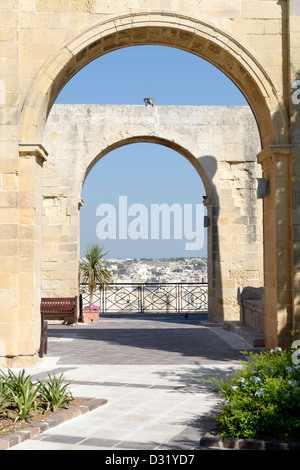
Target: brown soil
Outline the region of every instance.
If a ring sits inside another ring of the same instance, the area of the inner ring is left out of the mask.
[[[33,411],[27,416],[26,420],[17,420],[17,410],[11,410],[5,415],[0,415],[0,438],[10,433],[18,431],[37,424],[42,423],[53,417],[58,415],[64,412],[68,409],[71,409],[83,404],[85,404],[88,400],[80,398],[75,398],[68,403],[68,404],[61,408],[55,411],[47,410],[49,411]]]

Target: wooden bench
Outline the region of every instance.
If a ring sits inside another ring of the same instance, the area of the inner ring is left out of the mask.
[[[41,298],[41,313],[45,318],[52,319],[56,318],[57,319],[61,319],[63,316],[63,320],[68,319],[67,323],[77,323],[77,297],[72,298]]]

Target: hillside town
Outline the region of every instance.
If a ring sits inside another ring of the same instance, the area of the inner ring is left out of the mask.
[[[161,283],[168,282],[207,282],[207,258],[185,258],[166,258],[156,259],[148,258],[134,259],[130,258],[124,259],[106,259],[105,263],[113,274],[113,282],[157,282]]]

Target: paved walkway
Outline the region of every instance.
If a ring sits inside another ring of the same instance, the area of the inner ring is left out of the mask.
[[[99,324],[80,324],[73,326],[53,325],[49,326],[48,354],[32,369],[26,371],[36,379],[47,379],[47,373],[59,375],[63,372],[65,380],[72,381],[71,389],[74,396],[102,398],[107,399],[108,403],[90,412],[50,429],[39,436],[10,448],[10,450],[138,450],[198,450],[200,435],[208,430],[209,423],[213,422],[209,416],[220,398],[208,387],[198,382],[201,377],[225,375],[236,368],[242,355],[239,351],[253,348],[232,333],[224,330],[221,326],[207,322],[205,317],[199,315],[186,318],[177,316],[151,317],[101,318]]]

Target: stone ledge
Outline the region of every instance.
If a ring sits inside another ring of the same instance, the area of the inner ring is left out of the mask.
[[[265,347],[265,341],[264,334],[251,327],[248,326],[238,321],[227,321],[223,323],[223,328],[228,331],[230,331],[241,337],[249,344],[255,347]]]
[[[254,299],[244,299],[242,302],[242,303],[244,307],[249,307],[247,308],[252,309],[260,313],[260,314],[264,314],[264,307],[261,301],[262,300]]]
[[[107,399],[100,399],[90,398],[86,403],[75,408],[59,412],[56,416],[54,416],[47,420],[42,422],[12,433],[0,438],[0,450],[5,450],[18,444],[28,439],[33,438],[47,430],[71,419],[77,417],[95,409],[107,403]]]
[[[267,441],[255,439],[224,438],[220,438],[216,436],[209,433],[207,433],[200,438],[200,447],[216,448],[220,449],[237,450],[269,450],[276,451],[281,450],[300,451],[300,442],[286,442],[277,440],[273,440]]]

